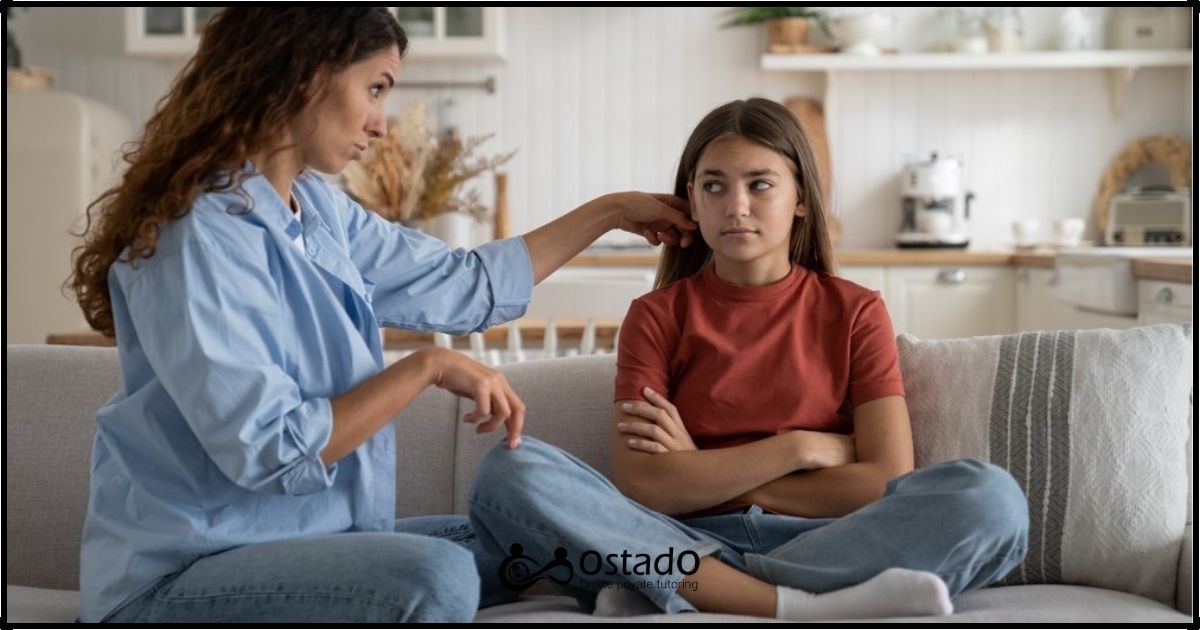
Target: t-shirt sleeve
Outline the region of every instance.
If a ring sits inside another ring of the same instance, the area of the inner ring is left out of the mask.
[[[642,299],[633,301],[621,325],[619,336],[616,377],[614,391],[614,401],[625,400],[644,400],[643,388],[648,387],[664,395],[669,396],[670,341],[665,331],[667,324],[660,313],[654,312]]]
[[[858,313],[851,332],[849,395],[852,406],[888,396],[905,396],[905,391],[899,365],[898,353],[892,324],[881,295],[874,291]]]

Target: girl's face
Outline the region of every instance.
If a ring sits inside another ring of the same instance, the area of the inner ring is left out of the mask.
[[[789,254],[790,236],[793,220],[804,213],[795,176],[786,158],[771,148],[739,136],[726,136],[713,141],[702,153],[688,189],[693,218],[699,225],[703,238],[712,250],[718,265],[733,263],[742,266],[752,263],[757,267],[790,269]]]
[[[329,77],[324,93],[316,96],[297,117],[292,137],[298,139],[299,156],[304,165],[327,174],[339,174],[349,161],[361,159],[366,151],[370,140],[384,136],[386,132],[385,101],[399,74],[400,56],[398,47],[392,46],[356,63]]]

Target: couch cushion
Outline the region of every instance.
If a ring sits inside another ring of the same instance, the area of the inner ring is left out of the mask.
[[[1148,599],[1118,592],[1084,587],[1044,585],[990,588],[968,593],[955,598],[956,614],[946,617],[875,620],[880,623],[889,621],[966,623],[975,622],[1034,623],[1040,624],[1062,622],[1151,624],[1156,623],[1186,623],[1189,617]],[[485,609],[477,614],[475,621],[492,624],[503,623],[621,623],[741,623],[770,621],[765,619],[741,616],[709,614],[648,615],[619,618],[597,618],[580,612],[573,599],[560,596],[536,596],[511,604]],[[76,618],[78,607],[78,592],[12,586],[6,586],[6,621],[13,623],[38,623],[69,624]]]
[[[6,346],[5,449],[5,476],[6,496],[5,517],[7,582],[51,589],[78,589],[80,539],[89,493],[90,454],[95,432],[94,415],[119,387],[120,377],[116,349],[56,346]]]
[[[539,360],[505,365],[501,369],[516,393],[527,404],[525,433],[557,446],[581,459],[605,475],[609,475],[609,426],[612,410],[612,394],[616,370],[615,355],[605,354]],[[475,472],[487,451],[501,440],[502,433],[475,435],[474,425],[459,422],[456,444],[453,511],[460,513],[467,512],[467,498]],[[461,414],[474,407],[474,402],[461,400]]]
[[[396,486],[397,517],[447,513],[452,510],[453,464],[458,398],[447,391],[429,387],[411,403],[396,419],[397,488]]]
[[[1030,516],[1029,551],[1025,561],[1004,580],[1006,584],[1053,583],[1083,584],[1126,591],[1173,606],[1178,556],[1186,519],[1188,411],[1192,372],[1189,327],[1162,325],[1126,330],[1059,331],[932,341],[901,335],[898,344],[912,422],[918,467],[963,456],[988,460],[1009,470],[1027,493]]]
[[[1168,607],[1145,598],[1109,590],[1077,586],[1055,585],[1037,585],[988,588],[966,593],[954,599],[955,614],[942,617],[916,617],[863,620],[873,625],[884,623],[1006,623],[1032,623],[1037,625],[1056,623],[1126,623],[1130,624],[1187,623],[1188,617]],[[597,618],[581,612],[571,598],[551,596],[526,599],[515,603],[481,610],[474,620],[491,624],[510,623],[551,623],[557,625],[573,623],[630,623],[643,624],[667,622],[695,624],[706,623],[757,623],[771,620],[753,617],[696,613],[646,615],[617,618]]]

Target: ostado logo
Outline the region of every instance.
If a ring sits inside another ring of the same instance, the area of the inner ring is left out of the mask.
[[[543,577],[561,585],[567,585],[575,576],[576,566],[583,576],[632,576],[643,577],[652,575],[669,576],[681,573],[686,576],[691,576],[698,570],[700,559],[696,552],[687,549],[676,555],[674,547],[669,547],[667,551],[656,556],[643,553],[632,553],[628,550],[605,554],[595,550],[584,550],[573,564],[570,560],[568,550],[558,546],[554,551],[554,558],[544,564],[525,554],[522,544],[515,543],[510,546],[510,554],[499,566],[499,577],[502,584],[510,590],[522,590]]]

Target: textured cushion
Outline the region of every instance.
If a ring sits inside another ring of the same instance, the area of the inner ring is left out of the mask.
[[[454,419],[458,406],[457,397],[447,391],[429,387],[411,403],[396,419],[397,485],[396,489],[397,517],[447,513],[451,511],[455,425]]]
[[[1160,623],[1187,624],[1188,617],[1166,606],[1142,597],[1096,588],[1056,585],[1040,585],[988,588],[969,592],[954,598],[955,614],[942,617],[870,619],[871,625],[883,623],[952,623],[1031,623],[1039,625],[1051,623],[1122,623],[1138,625]],[[510,623],[551,623],[558,625],[577,623],[630,623],[642,625],[653,623],[734,623],[739,624],[767,622],[772,620],[754,617],[700,613],[642,615],[619,618],[597,618],[581,612],[572,600],[564,597],[541,597],[481,610],[474,621],[491,624]]]
[[[898,341],[919,467],[959,457],[983,458],[1009,470],[1027,493],[1030,516],[1029,550],[1025,561],[1004,580],[1006,584],[1056,583],[1079,584],[1118,589],[1174,606],[1178,560],[1187,514],[1185,502],[1188,490],[1185,446],[1189,433],[1189,395],[1192,377],[1190,327],[1161,325],[1127,330],[1063,331],[929,341],[902,334]]]

